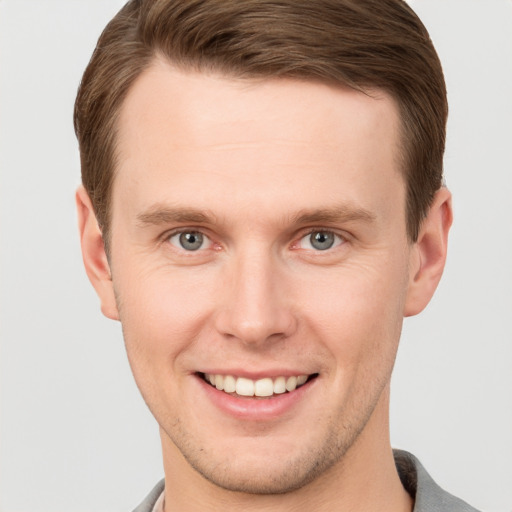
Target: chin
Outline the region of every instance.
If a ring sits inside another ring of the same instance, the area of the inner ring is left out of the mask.
[[[233,492],[257,495],[272,495],[289,493],[305,487],[330,469],[337,465],[358,435],[354,431],[350,439],[340,439],[338,435],[331,435],[321,441],[305,443],[298,442],[292,443],[283,440],[255,439],[250,443],[246,437],[239,445],[232,442],[225,446],[218,446],[208,449],[206,444],[189,443],[182,437],[183,442],[173,443],[191,467],[205,479],[217,487]],[[192,447],[203,446],[199,450]]]
[[[266,495],[283,494],[298,490],[311,482],[336,462],[327,460],[320,461],[308,460],[286,460],[286,462],[274,463],[266,461],[263,468],[260,455],[257,466],[252,466],[250,461],[244,461],[243,467],[224,464],[214,468],[205,468],[203,462],[200,466],[193,464],[191,465],[203,477],[216,486],[230,491],[247,494]]]

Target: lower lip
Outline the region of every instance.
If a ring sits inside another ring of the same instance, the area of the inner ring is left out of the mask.
[[[252,397],[241,397],[229,394],[217,389],[208,383],[201,376],[195,375],[203,391],[211,402],[219,409],[223,412],[238,419],[249,421],[267,421],[279,418],[298,405],[305,397],[316,381],[317,378],[307,382],[296,390],[266,398]]]

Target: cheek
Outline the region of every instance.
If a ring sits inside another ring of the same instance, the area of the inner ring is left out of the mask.
[[[169,410],[178,411],[180,406],[179,391],[190,370],[186,363],[188,354],[195,343],[204,324],[204,318],[208,313],[209,307],[207,299],[211,302],[212,292],[205,284],[169,275],[164,272],[134,276],[119,273],[117,292],[120,316],[127,355],[134,378],[143,398],[160,422],[169,424],[173,419],[169,414]]]
[[[320,276],[315,276],[314,283],[300,283],[300,289],[308,290],[308,294],[300,299],[303,305],[301,309],[310,327],[331,353],[334,360],[345,368],[357,369],[374,361],[394,359],[402,326],[404,301],[406,292],[406,273],[402,267],[393,269],[378,266],[371,268],[346,268]]]
[[[127,352],[132,366],[150,365],[157,375],[159,370],[168,372],[170,368],[179,369],[180,355],[194,343],[204,326],[204,319],[211,314],[212,301],[215,297],[215,288],[197,272],[176,273],[162,272],[142,272],[137,275],[120,272],[113,284],[119,283],[116,292]]]

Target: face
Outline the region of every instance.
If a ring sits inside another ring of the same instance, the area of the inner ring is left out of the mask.
[[[203,477],[224,488],[255,493],[277,493],[300,487],[328,471],[337,471],[350,450],[362,450],[382,434],[386,420],[383,410],[400,333],[408,287],[411,250],[406,234],[404,182],[398,164],[399,120],[395,103],[383,93],[368,96],[354,91],[294,80],[250,81],[176,70],[159,61],[139,78],[124,103],[119,122],[118,166],[113,189],[111,273],[117,302],[111,309],[119,313],[130,363],[140,390],[161,427],[164,454],[176,464],[194,467]]]

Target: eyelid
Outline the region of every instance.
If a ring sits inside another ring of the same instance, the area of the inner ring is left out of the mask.
[[[220,244],[216,243],[210,235],[206,233],[207,229],[196,227],[187,227],[186,226],[172,229],[162,234],[160,238],[160,243],[169,243],[176,250],[192,255],[195,253],[200,253],[208,249],[221,249]],[[302,240],[307,237],[316,232],[328,233],[334,235],[338,240],[332,247],[323,251],[318,249],[311,248],[303,250],[312,250],[319,253],[323,252],[327,253],[339,246],[344,244],[350,240],[350,235],[345,232],[340,232],[332,228],[318,227],[311,227],[303,230],[296,236],[294,241],[291,246],[292,249],[302,249],[299,245]],[[186,249],[170,242],[170,238],[184,233],[200,233],[208,243],[206,247],[203,247],[195,251]]]
[[[213,240],[203,229],[197,228],[183,227],[179,227],[164,233],[161,238],[161,243],[169,243],[175,250],[192,255],[199,253],[211,248],[214,244]],[[185,248],[171,242],[171,238],[186,233],[196,233],[201,234],[206,245],[206,247],[202,247],[196,250],[186,250]]]
[[[347,234],[339,232],[335,230],[330,228],[313,227],[308,229],[305,231],[301,232],[296,241],[292,244],[292,248],[302,249],[307,250],[312,250],[319,253],[327,253],[340,246],[346,243],[349,238]],[[333,234],[338,240],[338,242],[335,241],[332,247],[323,250],[312,248],[305,248],[300,247],[300,243],[306,238],[310,236],[314,233],[320,233]]]

